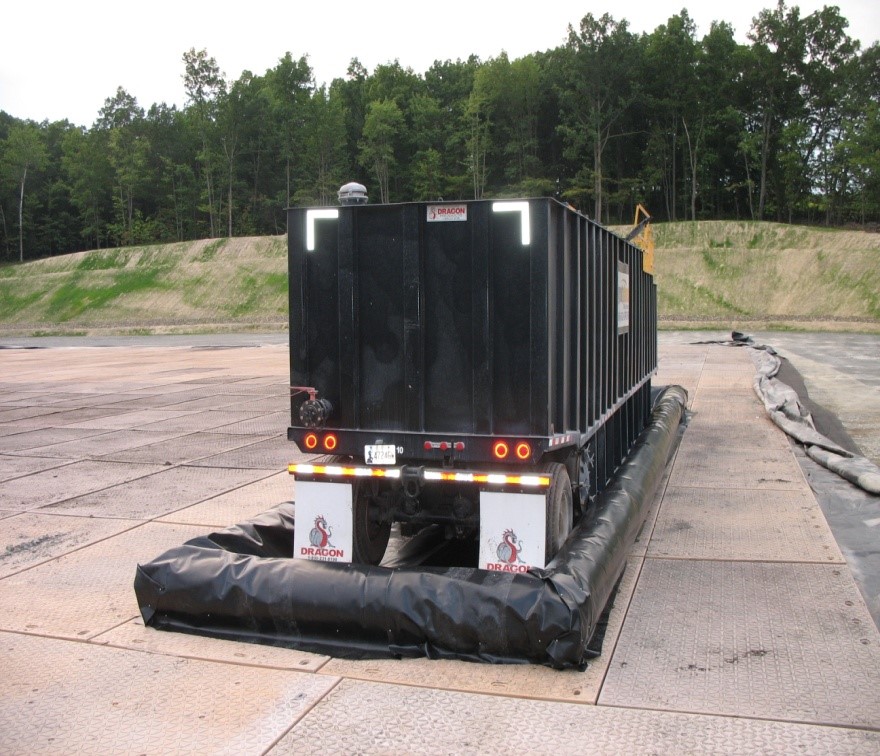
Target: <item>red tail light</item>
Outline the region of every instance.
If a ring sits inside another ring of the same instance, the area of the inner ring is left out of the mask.
[[[312,433],[308,433],[304,439],[304,444],[307,449],[312,450],[316,448],[318,444],[318,438],[316,434]]]
[[[531,448],[529,444],[525,442],[519,442],[515,448],[515,453],[517,458],[524,461],[530,459],[532,452]]]
[[[323,444],[325,449],[328,451],[332,451],[336,449],[338,442],[337,436],[332,433],[328,433],[324,438]]]
[[[508,456],[509,452],[509,447],[507,443],[503,441],[497,441],[493,446],[493,452],[494,456],[498,459],[504,459]]]

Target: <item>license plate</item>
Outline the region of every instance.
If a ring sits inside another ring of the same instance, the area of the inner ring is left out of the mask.
[[[396,464],[396,449],[394,445],[365,445],[364,450],[364,459],[367,464],[378,465],[392,465]]]

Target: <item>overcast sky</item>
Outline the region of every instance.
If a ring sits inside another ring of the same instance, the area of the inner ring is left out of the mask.
[[[569,23],[576,25],[587,12],[627,19],[634,32],[651,31],[685,6],[696,23],[698,36],[705,35],[714,19],[732,23],[738,40],[744,42],[752,19],[761,9],[775,6],[774,0],[740,0],[732,5],[704,0],[666,2],[635,0],[620,3],[574,2],[516,2],[495,0],[448,0],[419,3],[394,0],[323,2],[300,2],[165,0],[125,2],[101,0],[8,0],[0,16],[3,32],[0,44],[0,109],[18,118],[38,121],[67,119],[79,125],[92,126],[104,101],[122,85],[146,109],[155,102],[184,105],[182,53],[190,48],[206,49],[231,81],[246,69],[261,75],[289,51],[296,58],[307,54],[318,83],[344,76],[350,59],[357,56],[370,72],[377,64],[397,60],[421,74],[436,60],[453,60],[475,54],[484,60],[505,50],[511,58],[556,47],[564,41]],[[880,0],[799,1],[802,16],[829,4],[837,5],[850,23],[849,33],[866,47],[880,39]]]

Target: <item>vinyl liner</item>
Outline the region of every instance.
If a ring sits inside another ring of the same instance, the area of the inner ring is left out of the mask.
[[[522,574],[497,573],[469,567],[393,567],[323,563],[293,559],[294,505],[284,504],[248,522],[192,540],[137,568],[134,587],[144,624],[155,628],[287,647],[344,658],[429,657],[500,663],[536,663],[558,668],[583,668],[596,653],[589,645],[603,611],[623,571],[628,554],[640,530],[675,443],[688,396],[683,388],[673,385],[659,394],[649,422],[614,478],[570,535],[557,556],[547,567]]]

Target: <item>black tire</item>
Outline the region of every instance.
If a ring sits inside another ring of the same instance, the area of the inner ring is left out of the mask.
[[[353,550],[352,563],[376,565],[380,563],[385,553],[390,536],[391,522],[383,523],[377,521],[379,506],[377,499],[378,487],[374,481],[356,480],[353,484]]]
[[[551,484],[547,494],[545,542],[545,563],[549,563],[552,558],[557,554],[572,528],[574,515],[573,495],[570,477],[565,466],[559,463],[548,463],[542,469],[551,476]]]

